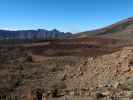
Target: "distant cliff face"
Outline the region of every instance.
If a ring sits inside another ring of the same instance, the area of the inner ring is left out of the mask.
[[[0,39],[58,39],[67,38],[71,36],[72,34],[71,33],[67,33],[61,32],[55,29],[50,31],[42,29],[37,29],[39,30],[27,30],[13,31],[4,30],[0,30]]]

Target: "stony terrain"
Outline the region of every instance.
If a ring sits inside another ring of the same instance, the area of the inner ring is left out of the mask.
[[[82,38],[84,39],[61,40],[49,41],[42,43],[33,44],[9,46],[1,46],[0,49],[0,92],[0,96],[2,100],[47,100],[46,97],[49,100],[130,100],[133,96],[133,65],[133,46],[128,44],[124,41],[117,40],[111,39],[95,38]]]

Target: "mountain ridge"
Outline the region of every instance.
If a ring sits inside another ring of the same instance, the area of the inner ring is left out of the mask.
[[[115,38],[122,39],[132,39],[133,35],[133,17],[132,17],[125,19],[115,23],[111,25],[107,26],[103,28],[90,31],[81,32],[76,34],[75,37],[80,37],[95,36],[102,36]]]
[[[64,33],[66,32],[61,32],[56,29],[51,30],[51,31],[43,29],[39,29],[35,30],[18,30],[14,31],[10,30],[0,30],[0,39],[54,39],[67,38],[71,36],[71,33],[70,32]]]

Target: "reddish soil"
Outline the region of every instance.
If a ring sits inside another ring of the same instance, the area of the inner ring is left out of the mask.
[[[96,56],[105,54],[114,52],[120,50],[123,45],[125,46],[128,43],[126,42],[121,40],[102,38],[95,37],[95,38],[90,37],[88,38],[82,38],[72,39],[56,40],[51,40],[40,43],[28,44],[22,46],[24,46],[31,50],[33,54],[37,55],[50,56]]]

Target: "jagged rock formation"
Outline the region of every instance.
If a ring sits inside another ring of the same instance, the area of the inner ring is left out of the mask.
[[[1,40],[6,39],[62,39],[67,38],[71,36],[71,33],[67,33],[61,32],[55,29],[50,31],[42,29],[37,29],[39,30],[26,30],[14,31],[0,30],[0,39],[3,39]]]

